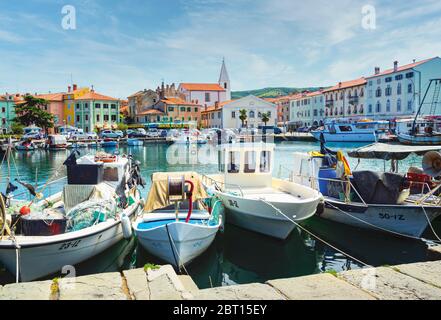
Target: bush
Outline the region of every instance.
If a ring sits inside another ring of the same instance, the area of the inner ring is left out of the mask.
[[[119,123],[117,127],[118,130],[125,131],[128,129],[128,125],[123,123]]]

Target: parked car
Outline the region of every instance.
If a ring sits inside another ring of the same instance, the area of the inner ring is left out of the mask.
[[[149,129],[147,132],[147,137],[154,138],[159,137],[160,135],[160,131],[157,129]]]
[[[89,139],[90,140],[99,138],[95,132],[90,132],[86,133],[78,131],[76,132],[72,132],[69,134],[69,138],[71,139],[78,140],[85,140]]]
[[[263,131],[262,132],[264,133],[269,132],[267,133],[281,134],[282,132],[283,131],[279,128],[274,126],[259,126],[258,129]]]
[[[30,140],[28,139],[35,140],[40,140],[45,138],[43,133],[39,132],[31,132],[26,134],[25,134],[21,137],[25,140]]]
[[[122,131],[118,130],[114,131],[110,130],[105,130],[101,132],[100,135],[101,138],[114,138],[112,139],[122,138],[124,137],[124,133]]]
[[[140,128],[141,129],[131,130],[132,131],[128,133],[128,138],[145,138],[147,135],[146,131],[144,129]]]

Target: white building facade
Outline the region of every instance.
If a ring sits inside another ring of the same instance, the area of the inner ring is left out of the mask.
[[[322,90],[314,92],[306,92],[294,95],[290,97],[290,126],[302,127],[305,126],[309,127],[312,126],[318,126],[322,125],[324,120],[325,114],[325,98]]]
[[[242,128],[242,121],[240,118],[240,110],[247,110],[247,118],[244,122],[244,127],[251,128],[257,128],[264,125],[262,119],[262,115],[265,114],[269,115],[269,120],[266,125],[269,126],[277,126],[277,107],[276,105],[265,100],[251,95],[246,97],[217,105],[202,112],[202,122],[205,128],[210,128],[237,129]]]
[[[366,106],[366,79],[362,77],[358,79],[338,83],[337,85],[323,91],[325,104],[325,118],[347,118],[356,120],[365,117],[366,113],[365,104]]]
[[[421,103],[428,86],[431,79],[441,78],[441,58],[437,57],[401,66],[395,61],[392,68],[381,72],[380,68],[376,66],[374,75],[367,77],[367,94],[366,101],[367,111],[366,115],[373,118],[390,120],[398,118],[402,118],[411,117],[415,115]],[[428,92],[425,105],[422,108],[423,114],[428,114],[433,92]],[[441,110],[437,110],[437,114],[441,114]]]

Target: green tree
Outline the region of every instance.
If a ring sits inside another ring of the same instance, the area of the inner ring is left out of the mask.
[[[247,111],[246,109],[243,109],[239,111],[240,114],[239,119],[240,119],[242,123],[242,127],[246,126],[245,125],[245,122],[247,119],[248,118]]]
[[[17,124],[24,126],[36,125],[41,128],[47,133],[47,130],[54,127],[54,116],[50,113],[42,109],[50,103],[48,101],[28,95],[24,97],[24,102],[16,105],[15,109],[16,117],[13,121]]]
[[[13,134],[17,135],[21,135],[23,134],[24,126],[21,124],[14,122],[11,125],[11,130]]]
[[[261,117],[262,122],[264,122],[264,125],[267,126],[267,124],[270,120],[270,114],[268,111],[267,113],[263,113]]]
[[[124,123],[118,123],[117,128],[118,130],[125,131],[128,129],[128,125]]]

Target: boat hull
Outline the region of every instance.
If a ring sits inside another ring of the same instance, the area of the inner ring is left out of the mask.
[[[113,221],[99,224],[95,226],[78,231],[50,237],[32,237],[32,240],[20,240],[24,238],[18,238],[18,243],[21,247],[19,251],[19,275],[20,281],[26,282],[36,280],[49,275],[62,271],[63,267],[72,266],[87,260],[99,254],[117,243],[123,239],[123,232],[121,221]],[[11,274],[16,278],[16,265],[17,253],[14,244],[10,241],[2,241],[0,244],[0,260]],[[124,211],[132,220],[139,207],[139,200]]]
[[[171,222],[149,230],[138,229],[137,226],[141,221],[148,222],[174,219],[175,215],[171,214],[168,216],[162,216],[160,220],[156,217],[156,212],[143,219],[138,219],[134,226],[135,231],[139,242],[142,247],[152,254],[165,261],[177,267],[180,267],[189,263],[206,251],[213,242],[219,229],[221,224],[214,226],[205,226],[181,222]],[[180,219],[186,219],[182,215]]]
[[[356,133],[358,132],[337,133],[333,134],[328,132],[323,131],[312,131],[311,133],[316,140],[320,141],[320,137],[322,132],[326,143],[327,142],[376,142],[377,140],[376,134],[373,132],[364,132]]]
[[[361,204],[359,205],[346,204],[338,201],[330,201],[326,198],[325,205],[325,209],[323,213],[319,215],[320,217],[348,225],[376,231],[382,231],[388,233],[394,233],[397,235],[416,237],[420,238],[428,226],[428,221],[421,207],[409,205],[408,206],[400,205],[370,205],[367,207]],[[425,210],[431,222],[441,215],[441,207],[425,207]]]
[[[242,228],[272,237],[284,240],[291,234],[295,227],[293,221],[298,222],[305,220],[311,217],[315,214],[319,199],[305,203],[290,203],[268,202],[272,205],[258,200],[252,200],[230,194],[220,192],[217,194],[222,201],[226,209],[226,221]],[[284,214],[290,218],[289,219],[282,215],[275,209],[271,205],[278,208]]]
[[[441,135],[425,136],[423,135],[413,136],[405,134],[398,134],[398,139],[400,143],[408,145],[441,145]]]

